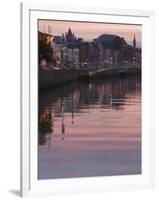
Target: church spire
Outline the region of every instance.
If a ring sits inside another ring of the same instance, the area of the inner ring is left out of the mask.
[[[76,39],[75,35],[73,34],[75,33],[72,33],[70,26],[67,33],[65,33],[66,41],[69,42],[74,42]]]
[[[134,33],[133,44],[133,48],[136,48],[136,40],[135,35]]]

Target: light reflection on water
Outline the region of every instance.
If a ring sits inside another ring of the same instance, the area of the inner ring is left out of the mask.
[[[39,94],[39,168],[39,179],[59,178],[63,178],[91,176],[99,176],[133,174],[141,174],[141,81],[137,78],[132,77],[128,79],[95,80],[91,82],[74,82]]]

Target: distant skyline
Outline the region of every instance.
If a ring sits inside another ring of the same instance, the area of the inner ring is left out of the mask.
[[[98,37],[102,34],[114,34],[124,38],[128,44],[132,45],[133,40],[134,36],[135,35],[137,46],[137,47],[141,47],[141,43],[142,39],[141,37],[142,29],[142,25],[122,24],[99,23],[83,22],[62,21],[49,20],[39,20],[39,24],[38,25],[39,31],[45,32],[48,33],[48,26],[52,27],[51,28],[51,34],[54,35],[62,35],[62,33],[66,33],[70,27],[72,32],[74,33],[77,38],[82,36],[83,40],[90,41]]]

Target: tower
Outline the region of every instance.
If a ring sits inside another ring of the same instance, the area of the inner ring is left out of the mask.
[[[76,37],[75,36],[73,32],[72,34],[71,28],[69,28],[67,33],[65,33],[65,37],[67,42],[72,42],[76,41]]]
[[[51,29],[51,25],[48,25],[48,34],[52,35],[51,34],[52,30]]]
[[[133,48],[136,48],[136,40],[135,35],[134,33],[133,44]]]

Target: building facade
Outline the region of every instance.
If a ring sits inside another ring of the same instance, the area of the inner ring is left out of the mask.
[[[39,32],[39,57],[41,60],[42,67],[44,65],[46,70],[48,63],[52,63],[48,67],[55,70],[69,69],[90,68],[99,68],[121,64],[132,63],[137,64],[141,64],[141,49],[136,47],[136,41],[135,34],[132,42],[132,46],[127,44],[124,38],[120,37],[116,35],[108,34],[103,34],[93,40],[89,42],[83,41],[83,38],[77,38],[70,28],[65,34],[53,36],[52,35]]]

